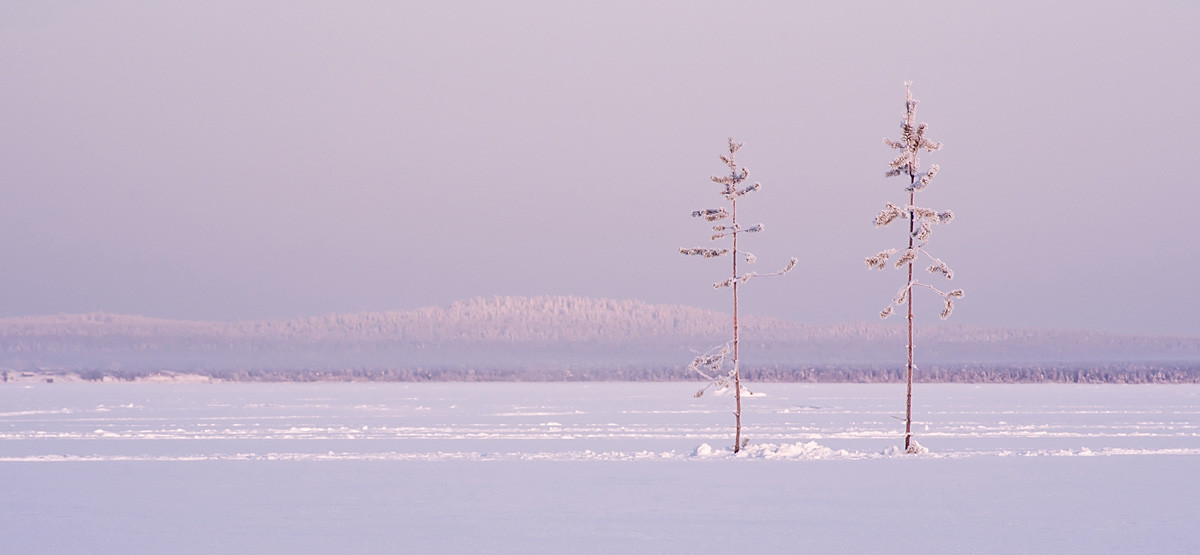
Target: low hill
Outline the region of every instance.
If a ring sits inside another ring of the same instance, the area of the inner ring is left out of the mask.
[[[446,306],[400,311],[332,315],[286,320],[223,323],[169,320],[127,315],[95,314],[0,318],[0,366],[14,372],[48,369],[115,372],[276,370],[281,371],[327,371],[359,368],[492,370],[499,369],[626,368],[683,367],[696,349],[704,350],[729,338],[729,315],[686,306],[653,305],[637,301],[547,296],[477,298]],[[1086,332],[965,327],[939,323],[921,328],[920,357],[922,365],[975,367],[990,366],[1154,364],[1200,365],[1200,338],[1139,336]],[[903,360],[904,327],[891,322],[823,326],[750,316],[742,318],[745,367],[890,367]]]

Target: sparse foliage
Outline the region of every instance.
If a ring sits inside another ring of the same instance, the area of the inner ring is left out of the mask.
[[[930,290],[943,297],[944,305],[940,318],[947,319],[953,311],[954,301],[963,297],[963,289],[956,289],[946,292],[932,285],[917,281],[914,277],[914,266],[923,256],[931,261],[926,269],[929,273],[948,280],[954,278],[954,272],[944,261],[931,255],[926,249],[935,225],[951,223],[954,213],[921,207],[915,204],[916,193],[927,188],[939,171],[939,165],[930,165],[929,171],[921,172],[919,155],[921,151],[933,152],[941,148],[941,142],[935,143],[925,137],[926,123],[916,123],[915,109],[917,102],[912,96],[910,82],[906,82],[906,109],[902,122],[902,134],[900,140],[884,139],[885,144],[902,152],[893,159],[886,173],[887,177],[906,175],[910,177],[910,183],[905,189],[909,194],[908,204],[904,208],[888,202],[874,220],[875,227],[885,226],[899,219],[909,220],[907,249],[887,249],[864,259],[869,269],[884,269],[893,255],[902,251],[893,264],[896,269],[907,269],[908,281],[894,296],[891,303],[880,312],[881,319],[892,315],[895,307],[906,307],[908,327],[907,397],[905,423],[905,450],[910,453],[920,453],[923,449],[912,439],[912,380],[915,367],[914,361],[913,290],[918,287]]]
[[[756,263],[756,258],[753,254],[739,249],[738,240],[741,234],[762,232],[764,227],[762,223],[746,227],[739,224],[737,218],[737,200],[750,192],[761,190],[761,185],[756,182],[751,185],[743,185],[750,171],[736,163],[736,153],[743,145],[729,138],[729,154],[720,154],[720,160],[729,167],[730,174],[714,176],[712,180],[722,186],[720,193],[729,206],[693,211],[693,217],[701,217],[710,222],[728,220],[728,224],[713,225],[710,241],[730,239],[732,243],[731,248],[679,248],[681,254],[712,258],[730,254],[732,259],[732,270],[730,278],[714,283],[714,288],[731,288],[733,301],[733,334],[731,340],[696,356],[688,367],[710,381],[695,394],[699,397],[712,386],[718,390],[733,389],[736,403],[735,416],[736,426],[734,452],[738,452],[746,443],[741,434],[741,400],[742,388],[739,363],[738,287],[752,278],[783,275],[795,267],[798,261],[795,257],[781,270],[766,274],[751,271],[739,274],[738,267],[739,260],[749,264]],[[724,369],[726,362],[731,363],[732,369]]]

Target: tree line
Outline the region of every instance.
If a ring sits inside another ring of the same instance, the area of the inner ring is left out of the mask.
[[[196,374],[217,381],[240,382],[671,382],[694,381],[694,372],[680,365],[612,366],[562,365],[539,364],[524,366],[427,366],[405,367],[354,367],[327,369],[290,368],[198,369],[182,373],[147,370],[115,369],[12,371],[0,371],[0,379],[6,382],[22,378],[58,378],[74,376],[87,381],[138,381],[152,376],[165,377]],[[920,383],[1008,384],[1050,383],[1071,384],[1200,384],[1200,362],[1169,362],[1165,363],[1013,365],[925,365],[913,379]],[[779,365],[747,366],[740,369],[743,378],[760,383],[905,383],[907,378],[907,365]]]

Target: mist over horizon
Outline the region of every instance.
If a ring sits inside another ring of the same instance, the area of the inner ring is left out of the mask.
[[[65,312],[8,316],[0,317],[0,322],[25,320],[32,321],[60,318],[81,317],[101,321],[105,318],[132,318],[137,320],[202,324],[247,324],[276,322],[325,320],[343,317],[371,316],[404,313],[419,314],[452,309],[457,306],[486,305],[507,302],[572,302],[584,304],[595,303],[620,306],[635,305],[659,308],[692,309],[714,317],[727,318],[733,313],[731,307],[704,308],[698,304],[676,303],[656,304],[633,298],[598,298],[569,295],[492,295],[453,300],[445,304],[420,306],[409,308],[306,314],[289,317],[231,319],[207,319],[173,318],[150,314],[99,311],[85,312]],[[1117,332],[1083,328],[1034,326],[980,326],[939,319],[927,313],[926,330],[937,334],[960,329],[1035,332],[1054,332],[1139,337],[1200,338],[1200,334],[1189,334]],[[741,315],[756,321],[792,324],[817,329],[864,328],[889,330],[897,334],[904,330],[903,317],[894,315],[886,320],[878,318],[817,323],[777,316],[742,308]]]

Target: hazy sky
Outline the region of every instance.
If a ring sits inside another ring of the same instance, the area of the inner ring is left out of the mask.
[[[237,320],[415,308],[478,296],[569,294],[728,309],[728,291],[711,289],[727,272],[726,262],[680,256],[679,246],[708,246],[708,226],[689,212],[721,203],[711,176],[725,170],[717,158],[730,135],[746,143],[740,157],[764,188],[738,205],[743,221],[766,223],[767,232],[745,241],[766,272],[797,256],[802,266],[785,278],[752,282],[745,288],[744,311],[817,323],[872,321],[903,282],[901,271],[868,271],[862,258],[906,241],[900,225],[875,230],[871,220],[887,201],[905,202],[902,178],[883,177],[892,155],[881,138],[898,136],[905,81],[912,80],[920,118],[945,149],[922,157],[943,169],[918,204],[955,211],[957,220],[936,230],[930,248],[958,273],[951,285],[967,290],[951,321],[964,324],[1200,334],[1200,32],[1200,2],[661,2],[4,2],[0,12],[0,316],[104,311],[192,319]],[[938,299],[924,297],[918,319],[936,320]]]

